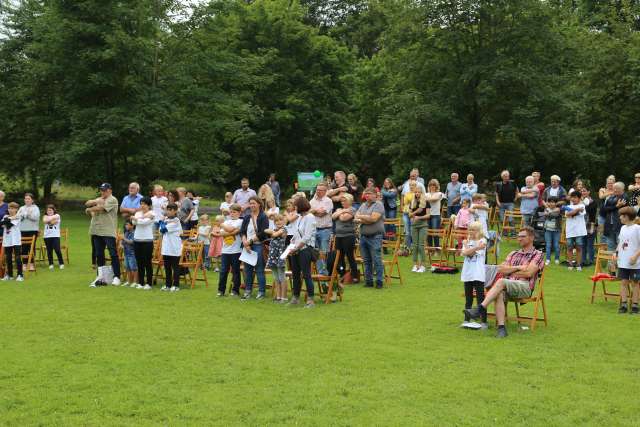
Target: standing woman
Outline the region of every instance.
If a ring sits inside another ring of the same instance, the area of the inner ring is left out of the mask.
[[[417,186],[419,187],[416,180],[410,180],[408,185],[409,191],[404,194],[402,202],[403,215],[403,219],[405,238],[405,244],[407,251],[412,247],[411,225],[410,210],[410,206],[415,194]]]
[[[349,270],[352,278],[351,283],[359,283],[359,275],[354,253],[356,240],[354,220],[355,212],[352,206],[352,198],[350,194],[343,194],[341,198],[342,208],[338,209],[332,214],[332,218],[335,223],[335,246],[336,250],[341,251],[337,261],[339,270],[343,276],[346,271],[344,260],[346,255],[349,263]]]
[[[153,230],[155,222],[155,215],[152,209],[153,207],[152,200],[148,197],[143,197],[140,202],[140,210],[136,212],[132,219],[132,223],[136,226],[134,234],[134,250],[136,261],[138,268],[138,289],[151,290],[153,275],[152,256],[153,258],[154,235]],[[145,283],[145,275],[146,277],[146,286]]]
[[[430,204],[430,216],[428,220],[429,228],[432,229],[440,229],[441,225],[441,201],[443,197],[443,193],[440,190],[440,185],[438,179],[430,179],[428,186],[427,202]],[[428,246],[437,247],[440,243],[438,237],[434,237],[428,236]]]
[[[18,216],[21,220],[20,224],[22,237],[29,237],[34,236],[38,237],[39,233],[40,210],[36,204],[35,206],[33,194],[27,192],[24,196],[24,200],[25,204],[18,210]],[[22,245],[22,255],[28,255],[30,250],[30,244]],[[29,271],[35,271],[35,267],[33,263],[29,263],[27,267]]]
[[[312,250],[315,246],[316,236],[315,238],[316,230],[315,217],[309,213],[311,207],[309,201],[305,198],[300,197],[295,199],[294,205],[299,216],[291,243],[294,246],[290,253],[290,264],[292,272],[293,288],[293,297],[289,304],[299,304],[299,300],[303,277],[306,284],[308,300],[304,308],[314,308],[314,286],[311,273],[312,255]]]
[[[265,232],[269,227],[269,221],[267,216],[264,212],[261,200],[256,195],[249,198],[249,206],[250,214],[245,216],[243,220],[240,232],[244,248],[248,251],[257,253],[257,262],[255,266],[245,263],[245,292],[241,299],[245,300],[250,298],[252,290],[254,275],[254,271],[257,277],[259,290],[256,299],[261,300],[265,298],[266,289],[265,268],[265,260],[263,254],[263,242],[269,237]]]
[[[422,187],[415,186],[414,196],[409,208],[410,211],[409,216],[411,220],[411,227],[413,247],[413,257],[414,265],[411,272],[425,273],[424,261],[425,255],[425,249],[426,231],[429,225],[430,209],[427,202],[427,197]]]
[[[347,176],[347,192],[352,196],[354,201],[353,204],[354,209],[357,210],[361,204],[363,189],[362,185],[359,182],[355,174],[352,173]]]
[[[383,187],[381,193],[384,206],[385,210],[385,219],[395,219],[397,216],[397,199],[398,193],[391,179],[387,177],[383,183]],[[391,232],[395,234],[396,230],[395,225],[392,224],[387,227],[386,232]]]

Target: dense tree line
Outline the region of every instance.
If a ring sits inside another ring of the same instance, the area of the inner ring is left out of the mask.
[[[363,176],[403,178],[411,167],[421,167],[425,176],[446,177],[451,170],[476,173],[478,181],[492,180],[505,167],[519,178],[533,169],[600,182],[611,172],[628,179],[638,166],[640,145],[640,1],[636,0],[512,0],[214,0],[191,8],[175,0],[26,0],[0,4],[4,36],[0,40],[0,173],[28,179],[32,187],[43,187],[47,193],[56,179],[87,185],[106,179],[121,186],[133,178],[145,183],[158,178],[186,180],[225,185],[245,176],[260,180],[273,170],[286,182],[293,181],[296,171],[347,169]]]

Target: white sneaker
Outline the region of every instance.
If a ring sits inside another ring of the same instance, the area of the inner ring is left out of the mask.
[[[12,278],[7,275],[6,275],[0,280],[3,281],[10,281]]]
[[[571,271],[573,270],[573,266],[569,265],[571,266],[568,266],[568,270]]]
[[[122,287],[127,287],[129,286],[129,282],[124,282],[122,285]]]
[[[62,270],[66,269],[65,268],[65,266],[66,265],[63,264],[59,265],[59,269]]]
[[[170,292],[177,292],[181,289],[178,287],[171,287],[170,290]]]
[[[577,266],[576,269],[578,271],[582,271],[582,267],[581,266]]]
[[[23,282],[24,280],[23,276],[19,275],[16,277],[16,281],[19,282]]]
[[[554,261],[556,265],[559,265],[560,263],[560,261],[558,260],[556,260]]]
[[[119,286],[121,283],[120,279],[118,277],[114,277],[112,283],[113,286]]]
[[[166,286],[163,286],[161,289],[161,291],[165,291],[165,292],[170,290],[170,288]]]
[[[424,266],[422,266],[417,269],[417,273],[425,273],[426,270]]]
[[[53,265],[49,265],[49,270],[54,270],[54,265],[52,264]]]
[[[143,290],[152,290],[152,287],[151,286],[147,284],[147,286],[146,284],[143,288]]]
[[[545,262],[545,266],[548,266],[550,264],[550,260],[546,260]]]
[[[411,271],[413,272],[417,272],[418,271],[418,267],[415,265],[414,265]]]
[[[137,289],[144,289],[144,286],[140,284],[135,284],[131,286],[134,287]]]

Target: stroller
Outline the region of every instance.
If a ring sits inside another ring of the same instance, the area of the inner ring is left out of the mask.
[[[545,248],[545,210],[544,206],[540,206],[542,207],[538,207],[531,217],[530,224],[524,224],[531,226],[534,230],[534,246],[535,248],[544,252]]]

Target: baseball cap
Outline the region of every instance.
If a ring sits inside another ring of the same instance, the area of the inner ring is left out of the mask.
[[[103,183],[98,187],[101,191],[105,190],[112,189],[112,188],[111,184],[107,183]]]

